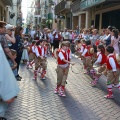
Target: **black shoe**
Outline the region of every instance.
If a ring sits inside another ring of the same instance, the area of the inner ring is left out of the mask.
[[[0,117],[0,120],[8,120],[6,118],[2,117]]]
[[[21,81],[21,78],[20,77],[16,77],[16,79],[17,81]]]
[[[18,75],[15,77],[18,77],[22,79],[22,77]]]

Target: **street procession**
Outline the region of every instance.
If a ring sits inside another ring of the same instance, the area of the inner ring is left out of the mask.
[[[0,76],[0,120],[109,120],[120,120],[120,20],[120,1],[116,0],[108,2],[107,0],[102,1],[86,0],[19,0],[1,0],[0,3]]]

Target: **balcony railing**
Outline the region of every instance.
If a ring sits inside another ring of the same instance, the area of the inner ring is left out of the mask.
[[[80,11],[80,0],[78,0],[74,1],[71,5],[71,12],[75,13],[76,12]]]
[[[12,5],[12,0],[2,0],[3,4],[8,5]]]
[[[55,6],[55,14],[59,14],[61,12],[65,10],[70,10],[70,1],[68,1],[62,0],[60,3]]]

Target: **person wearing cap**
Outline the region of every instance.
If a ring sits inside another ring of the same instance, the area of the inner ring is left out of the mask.
[[[8,42],[8,45],[11,50],[12,47],[12,43],[13,45],[16,41],[14,35],[14,26],[12,25],[8,24],[4,27],[6,27],[6,32],[5,36]]]
[[[16,65],[16,63],[12,54],[9,48],[8,43],[5,36],[6,30],[5,25],[7,24],[5,22],[1,21],[0,22],[0,42],[4,51],[6,55],[7,56],[11,59],[14,65]]]

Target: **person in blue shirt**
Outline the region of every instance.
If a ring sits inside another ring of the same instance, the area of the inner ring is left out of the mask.
[[[1,45],[0,43],[0,120],[2,119],[5,120],[4,116],[7,109],[8,105],[9,104],[13,102],[15,97],[19,93],[20,89],[19,88],[16,80],[13,73],[7,60]]]
[[[109,34],[104,38],[105,42],[106,42],[106,46],[110,45],[111,44],[111,40],[112,30],[116,27],[110,26],[108,26],[107,30]]]

